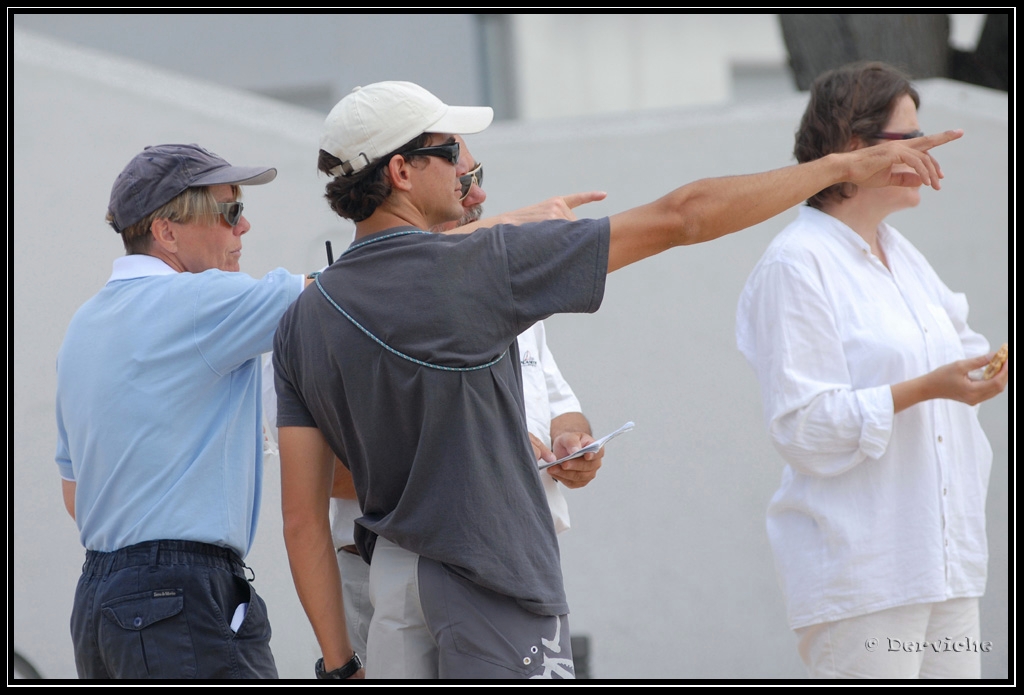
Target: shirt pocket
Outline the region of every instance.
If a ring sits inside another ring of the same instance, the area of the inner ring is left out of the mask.
[[[932,369],[965,358],[963,346],[959,336],[949,316],[944,307],[931,303],[927,304],[931,320],[928,329],[928,348],[929,356],[932,361]]]

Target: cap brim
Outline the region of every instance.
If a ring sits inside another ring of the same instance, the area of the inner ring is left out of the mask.
[[[275,179],[277,174],[276,168],[260,167],[244,167],[228,166],[208,173],[193,181],[192,186],[206,186],[222,184],[241,185],[259,185],[268,183]]]
[[[460,134],[469,134],[481,132],[489,126],[493,119],[493,109],[489,107],[477,107],[449,106],[445,114],[424,132]]]

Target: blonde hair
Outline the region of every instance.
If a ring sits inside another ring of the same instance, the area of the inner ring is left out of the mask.
[[[152,243],[151,226],[156,219],[166,219],[181,224],[189,223],[204,218],[214,218],[220,215],[217,202],[208,186],[188,188],[170,201],[122,231],[121,235],[127,254],[143,254],[148,252]],[[241,197],[241,186],[231,185],[232,191],[235,201]],[[113,215],[108,212],[105,220],[113,226]]]

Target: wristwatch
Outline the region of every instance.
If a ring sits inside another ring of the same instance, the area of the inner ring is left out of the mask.
[[[358,654],[354,652],[352,658],[342,666],[329,672],[325,672],[323,658],[318,659],[315,665],[315,672],[316,678],[321,680],[328,679],[347,679],[358,671],[363,668],[363,664]]]

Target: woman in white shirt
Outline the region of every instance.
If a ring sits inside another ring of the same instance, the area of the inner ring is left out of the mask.
[[[766,422],[773,444],[786,460],[782,483],[769,506],[767,526],[791,626],[797,633],[801,655],[814,678],[980,677],[978,599],[984,591],[987,559],[984,504],[993,453],[977,419],[975,405],[1004,391],[1007,380],[1006,365],[990,380],[972,380],[967,373],[984,366],[992,355],[987,340],[967,327],[967,298],[947,289],[921,254],[884,220],[890,213],[919,204],[919,189],[902,187],[862,189],[843,183],[820,192],[800,210],[799,218],[774,239],[746,283],[737,312],[737,343],[760,380]],[[859,63],[826,73],[816,80],[796,138],[795,156],[800,163],[843,151],[921,135],[917,118],[918,94],[904,75],[881,63]]]

